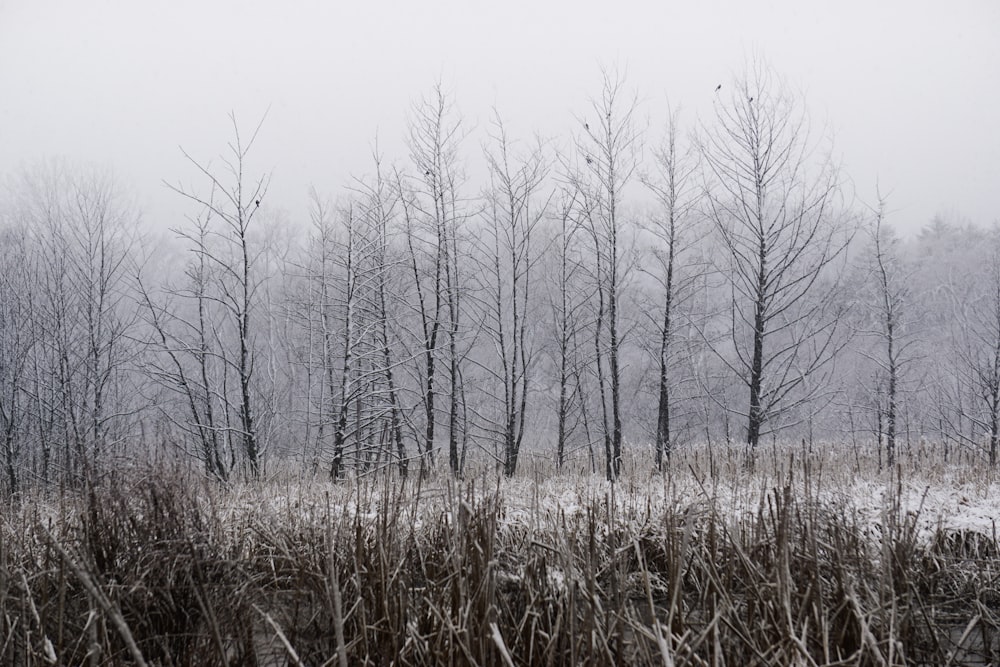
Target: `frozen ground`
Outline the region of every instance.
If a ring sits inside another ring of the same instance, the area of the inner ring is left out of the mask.
[[[275,479],[263,485],[246,485],[224,496],[224,503],[233,515],[277,514],[292,522],[325,516],[344,523],[359,518],[366,525],[378,521],[386,507],[401,515],[404,525],[415,530],[446,520],[453,520],[456,508],[499,495],[499,520],[505,528],[552,529],[560,522],[575,523],[597,508],[604,518],[613,514],[619,521],[636,522],[654,521],[668,512],[702,515],[716,512],[733,526],[760,513],[768,501],[788,491],[801,506],[809,506],[843,515],[845,520],[877,535],[888,513],[898,507],[899,517],[913,523],[917,537],[924,542],[942,530],[945,534],[977,534],[995,544],[997,519],[1000,515],[1000,479],[985,466],[960,462],[947,464],[932,458],[903,457],[895,469],[879,472],[877,461],[858,457],[856,452],[829,448],[806,457],[794,457],[791,450],[764,452],[753,471],[748,471],[734,455],[712,463],[704,451],[688,452],[687,457],[675,459],[669,473],[653,474],[645,461],[628,461],[619,482],[612,484],[601,475],[578,471],[558,472],[553,467],[535,466],[510,479],[499,479],[493,468],[476,470],[459,483],[442,474],[421,482],[381,481],[378,476],[356,478],[336,485],[325,480]]]

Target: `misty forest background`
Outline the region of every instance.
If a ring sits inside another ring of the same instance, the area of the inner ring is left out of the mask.
[[[280,465],[334,478],[387,467],[405,474],[444,468],[460,475],[470,462],[486,462],[512,476],[529,456],[617,478],[625,456],[645,457],[659,468],[690,443],[739,447],[751,460],[758,446],[777,440],[818,447],[837,442],[878,453],[885,466],[905,447],[995,463],[1000,425],[1000,229],[946,214],[922,222],[920,234],[902,240],[895,232],[891,191],[877,201],[858,201],[829,136],[807,118],[805,99],[765,64],[755,61],[717,92],[714,118],[647,118],[626,77],[610,69],[600,77],[590,105],[567,119],[563,138],[513,136],[500,112],[483,128],[464,123],[452,92],[438,83],[410,108],[405,153],[387,156],[373,143],[371,170],[335,191],[311,190],[306,219],[291,219],[268,196],[269,176],[254,159],[254,139],[268,124],[236,117],[214,160],[191,154],[189,173],[162,175],[190,213],[173,223],[169,243],[141,230],[141,212],[107,169],[49,161],[6,176],[0,206],[0,489],[9,494],[46,483],[76,484],[134,462],[180,458],[221,480],[260,476]]]

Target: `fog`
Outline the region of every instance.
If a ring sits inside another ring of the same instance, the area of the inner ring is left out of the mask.
[[[876,180],[891,197],[894,225],[910,234],[938,214],[989,225],[1000,216],[1000,135],[995,124],[1000,88],[1000,4],[986,0],[955,2],[821,2],[804,7],[795,1],[666,3],[530,2],[218,2],[139,3],[116,0],[93,3],[13,0],[0,5],[0,173],[52,156],[110,166],[137,197],[149,226],[175,226],[187,206],[162,185],[193,176],[178,147],[205,161],[222,152],[231,135],[230,111],[248,128],[266,116],[252,167],[274,175],[269,205],[295,219],[303,215],[308,186],[332,193],[369,168],[374,138],[389,161],[407,159],[403,141],[409,109],[438,79],[452,93],[472,135],[468,148],[475,159],[479,133],[496,105],[518,135],[538,133],[562,146],[599,90],[601,67],[622,67],[641,99],[650,139],[658,136],[667,102],[682,109],[689,128],[710,115],[715,86],[727,83],[751,56],[761,56],[807,98],[813,135],[829,135],[859,199],[873,201]]]

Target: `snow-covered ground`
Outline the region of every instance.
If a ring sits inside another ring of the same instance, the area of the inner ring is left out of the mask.
[[[687,460],[675,461],[671,472],[654,474],[643,463],[627,465],[621,478],[613,485],[600,474],[555,471],[551,468],[522,472],[512,479],[498,479],[495,469],[482,469],[466,476],[465,481],[455,481],[440,473],[418,484],[414,479],[385,481],[376,475],[333,484],[326,480],[275,481],[237,486],[214,500],[235,522],[248,514],[289,523],[309,523],[321,518],[372,525],[387,511],[398,513],[399,523],[415,531],[442,521],[455,522],[455,514],[463,504],[470,508],[486,499],[498,498],[500,526],[511,529],[552,530],[559,523],[572,524],[594,511],[630,523],[653,521],[667,513],[692,513],[703,516],[714,513],[733,525],[757,516],[769,497],[784,495],[786,486],[795,502],[843,515],[845,520],[877,537],[887,516],[913,523],[918,540],[927,541],[942,533],[975,534],[995,542],[996,522],[1000,514],[1000,479],[985,467],[937,462],[908,460],[892,471],[879,472],[877,464],[831,448],[810,457],[808,467],[786,452],[772,452],[750,472],[730,457],[725,464],[709,466],[700,452],[689,456]]]

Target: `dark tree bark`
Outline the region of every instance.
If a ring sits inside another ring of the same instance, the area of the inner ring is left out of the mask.
[[[655,174],[642,179],[659,200],[659,209],[649,226],[649,230],[659,244],[652,252],[659,264],[658,278],[662,287],[662,297],[657,360],[658,368],[656,422],[655,462],[657,470],[663,470],[665,460],[670,459],[674,435],[671,430],[672,348],[675,334],[677,310],[682,297],[678,266],[682,232],[689,226],[692,209],[698,202],[691,185],[691,178],[695,165],[692,156],[678,150],[678,126],[676,113],[670,112],[664,143],[655,151]]]

